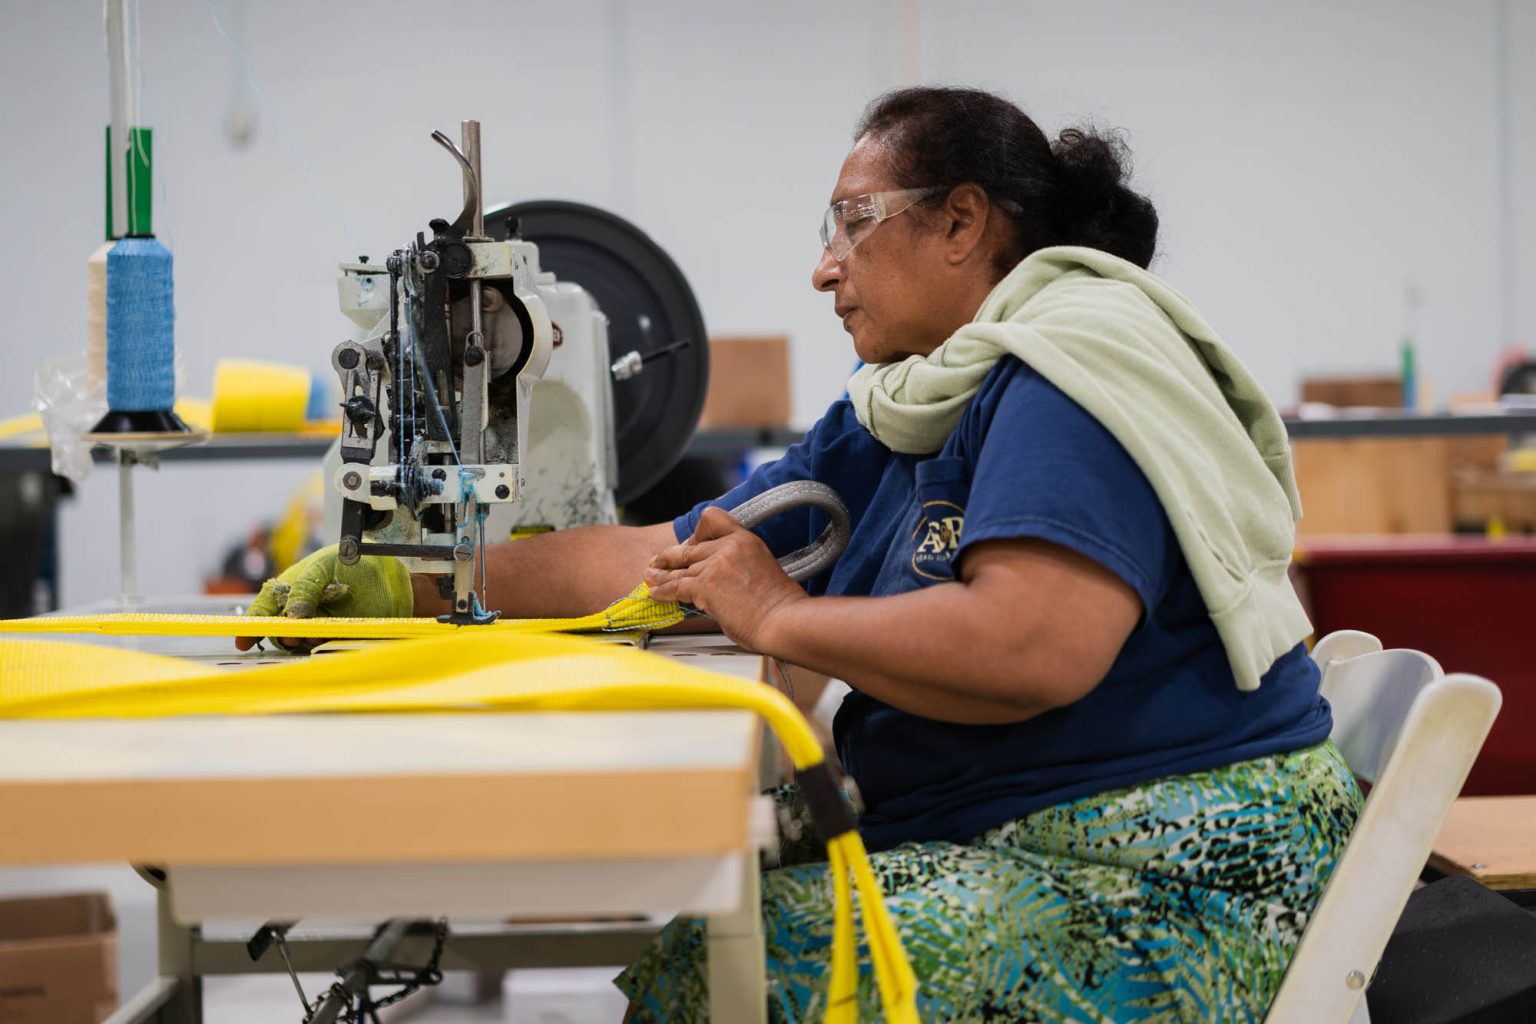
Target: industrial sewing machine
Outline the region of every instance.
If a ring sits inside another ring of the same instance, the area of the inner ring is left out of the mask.
[[[484,546],[514,533],[615,521],[616,504],[652,486],[680,457],[697,421],[707,382],[707,346],[698,306],[676,266],[643,234],[617,217],[578,204],[539,202],[484,213],[478,121],[464,121],[460,146],[438,131],[431,136],[459,162],[464,182],[463,208],[452,223],[439,219],[380,263],[363,258],[340,266],[340,307],[367,335],[336,346],[331,360],[342,384],[343,433],[325,466],[333,491],[327,506],[326,535],[339,537],[339,558],[348,565],[369,554],[401,556],[413,571],[438,575],[441,592],[453,600],[452,622],[491,622],[497,612],[485,608]],[[562,265],[561,277],[541,263],[541,255]]]

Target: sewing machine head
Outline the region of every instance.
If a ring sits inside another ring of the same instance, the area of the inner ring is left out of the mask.
[[[492,509],[528,501],[527,459],[534,384],[548,372],[553,352],[565,342],[544,300],[547,293],[568,308],[573,297],[539,269],[537,247],[528,241],[496,241],[485,234],[480,190],[479,122],[465,121],[462,149],[438,132],[432,136],[462,164],[464,207],[454,223],[439,219],[380,264],[366,261],[343,264],[339,287],[343,312],[372,333],[365,340],[344,342],[334,349],[331,363],[341,379],[343,421],[339,458],[330,476],[341,499],[339,558],[349,565],[366,553],[406,558],[412,570],[440,575],[444,596],[452,595],[454,622],[489,622],[497,613],[483,609],[485,546]],[[586,385],[576,397],[586,413],[585,471],[578,471],[575,521],[611,521],[613,514],[609,383],[606,377],[580,372]],[[593,360],[606,355],[606,325],[590,300],[567,310]]]
[[[655,485],[681,457],[694,432],[708,383],[708,349],[702,315],[681,270],[656,243],[628,221],[591,206],[555,200],[530,201],[482,213],[478,122],[465,121],[461,148],[437,132],[432,137],[457,159],[464,177],[464,207],[452,225],[441,220],[381,262],[363,259],[340,266],[340,309],[362,329],[360,339],[337,345],[331,360],[342,384],[343,434],[327,458],[326,535],[337,536],[343,561],[378,553],[403,557],[414,572],[436,574],[458,622],[490,621],[483,602],[483,547],[513,534],[616,521],[616,504],[635,499]]]

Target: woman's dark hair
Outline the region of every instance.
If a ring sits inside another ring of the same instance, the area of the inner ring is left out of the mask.
[[[1012,218],[1017,230],[1014,241],[996,256],[997,267],[1004,274],[1033,251],[1047,246],[1068,244],[1093,247],[1146,267],[1155,253],[1158,219],[1151,201],[1127,187],[1129,153],[1118,135],[1069,127],[1052,143],[1031,118],[1007,100],[982,90],[945,87],[913,87],[890,92],[871,102],[857,125],[855,140],[870,134],[889,148],[892,174],[903,188],[977,183],[994,199],[1010,200],[1022,210]]]

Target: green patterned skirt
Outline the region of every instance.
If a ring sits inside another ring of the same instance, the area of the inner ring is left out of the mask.
[[[911,842],[870,856],[918,979],[920,1014],[929,1022],[1261,1021],[1355,820],[1363,797],[1344,761],[1331,744],[1111,791],[1032,813],[963,843]],[[832,926],[831,884],[826,865],[805,844],[786,852],[786,866],[765,872],[761,886],[771,1020],[797,1024],[821,1019]],[[703,922],[678,918],[616,982],[635,1004],[632,1021],[696,1022],[708,1019]],[[863,959],[860,980],[861,1020],[881,1020],[873,975]]]

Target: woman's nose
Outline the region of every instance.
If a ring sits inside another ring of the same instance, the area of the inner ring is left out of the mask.
[[[824,248],[823,252],[813,271],[812,279],[813,287],[819,291],[830,291],[842,276],[842,266],[832,255],[829,249]]]

